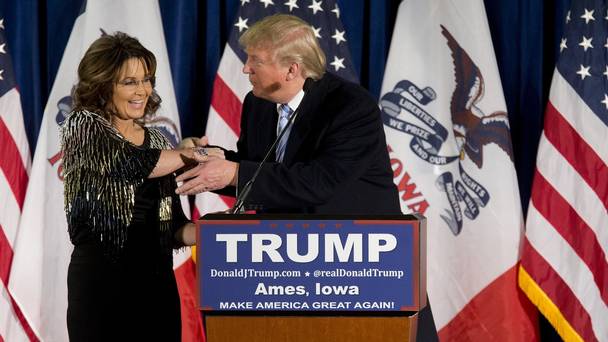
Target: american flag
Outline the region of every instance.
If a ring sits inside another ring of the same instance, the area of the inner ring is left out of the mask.
[[[0,209],[0,340],[14,341],[37,340],[36,336],[23,316],[19,307],[8,289],[10,274],[18,228],[24,201],[31,163],[29,147],[26,136],[20,102],[20,97],[13,72],[12,64],[4,34],[5,26],[4,20],[0,16],[0,159],[0,194],[3,204]]]
[[[340,9],[335,1],[299,0],[241,0],[241,4],[228,42],[225,48],[215,80],[206,129],[206,134],[209,138],[211,144],[219,145],[236,151],[236,144],[240,131],[240,119],[242,103],[246,95],[251,89],[248,78],[241,72],[247,56],[238,43],[239,36],[261,18],[278,13],[290,14],[300,17],[311,25],[327,57],[327,69],[332,72],[350,81],[357,82],[357,77],[353,67],[348,45],[348,40],[340,19]],[[211,193],[204,193],[196,197],[196,208],[200,214],[223,210],[233,205],[234,199],[216,195]]]
[[[536,168],[526,226],[527,230],[519,278],[520,286],[565,340],[608,341],[608,198],[608,7],[605,1],[575,0],[565,19],[565,35],[560,42],[560,56],[554,73],[544,127],[539,146]]]

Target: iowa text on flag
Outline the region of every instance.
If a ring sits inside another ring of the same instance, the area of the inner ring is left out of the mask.
[[[46,106],[37,145],[17,240],[18,246],[29,246],[15,251],[11,279],[9,289],[39,338],[46,341],[68,341],[66,321],[67,299],[67,270],[72,246],[69,241],[63,202],[62,165],[59,136],[59,127],[71,109],[72,101],[70,96],[73,85],[77,82],[77,70],[80,60],[91,43],[105,33],[124,32],[136,38],[155,55],[157,60],[156,81],[156,90],[162,99],[162,105],[155,117],[149,124],[159,128],[174,145],[180,140],[179,121],[158,1],[136,0],[129,1],[111,0],[87,0],[74,25]],[[184,299],[183,294],[193,294],[194,279],[191,265],[190,250],[174,257],[174,264],[182,306],[183,339],[187,341],[203,340],[201,316],[193,305],[197,301],[193,298]],[[183,208],[188,213],[188,206]]]
[[[560,43],[560,54],[553,78],[545,118],[544,128],[538,150],[536,169],[526,224],[526,236],[519,279],[520,286],[565,340],[608,341],[608,116],[608,8],[605,1],[575,1],[565,19],[565,34]]]
[[[16,245],[16,240],[29,176],[30,164],[30,152],[25,131],[20,101],[20,97],[13,73],[12,63],[4,31],[7,25],[0,14],[0,171],[0,197],[3,203],[0,209],[0,340],[13,341],[35,341],[37,338],[23,315],[17,303],[8,289],[8,285],[11,280],[11,268]]]
[[[357,82],[357,77],[352,64],[346,34],[340,20],[340,11],[335,1],[313,1],[294,0],[275,2],[271,0],[241,0],[241,4],[228,42],[225,48],[214,83],[213,91],[206,129],[206,133],[211,144],[218,145],[236,151],[236,144],[240,131],[240,119],[242,103],[246,95],[251,89],[247,76],[241,73],[247,56],[238,43],[239,37],[252,25],[263,17],[279,13],[295,15],[310,23],[327,57],[327,66],[328,70],[346,79]],[[201,214],[223,210],[233,205],[234,199],[220,196],[210,193],[204,193],[196,196],[196,207]]]
[[[476,341],[492,340],[513,341],[530,341],[536,338],[534,325],[528,312],[531,307],[520,302],[516,279],[517,264],[522,233],[522,215],[512,153],[508,118],[484,7],[482,0],[414,0],[402,2],[399,8],[384,78],[380,104],[395,178],[404,212],[420,212],[428,218],[427,287],[440,340]]]

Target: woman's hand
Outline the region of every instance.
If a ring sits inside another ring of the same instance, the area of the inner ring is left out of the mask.
[[[193,148],[193,159],[199,163],[206,162],[213,159],[225,159],[224,151],[220,148],[214,147],[209,147],[197,146]]]
[[[174,239],[185,246],[191,246],[196,244],[196,225],[193,223],[187,223],[175,232]]]
[[[198,146],[204,146],[208,145],[208,137],[204,136],[200,138],[196,137],[188,137],[183,139],[179,144],[177,148],[192,148]]]
[[[194,137],[190,137],[183,139],[177,148],[191,148],[193,152],[193,158],[196,162],[200,163],[208,161],[212,159],[225,159],[224,150],[220,148],[216,147],[210,147],[208,138],[204,136],[200,138]]]

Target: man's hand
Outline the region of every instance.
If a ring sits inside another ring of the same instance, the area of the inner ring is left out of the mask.
[[[176,193],[182,195],[190,195],[197,194],[202,192],[220,189],[230,185],[236,185],[236,181],[238,173],[238,164],[233,162],[222,159],[210,159],[210,160],[195,167],[183,173],[175,179],[179,182],[184,182],[181,186],[176,189]]]

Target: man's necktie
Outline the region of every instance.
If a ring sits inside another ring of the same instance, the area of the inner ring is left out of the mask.
[[[294,111],[286,104],[281,104],[279,107],[279,121],[277,131],[277,137],[287,124],[289,120],[290,116]],[[282,162],[285,151],[291,128],[290,126],[277,144],[275,153],[276,157],[276,161]]]

